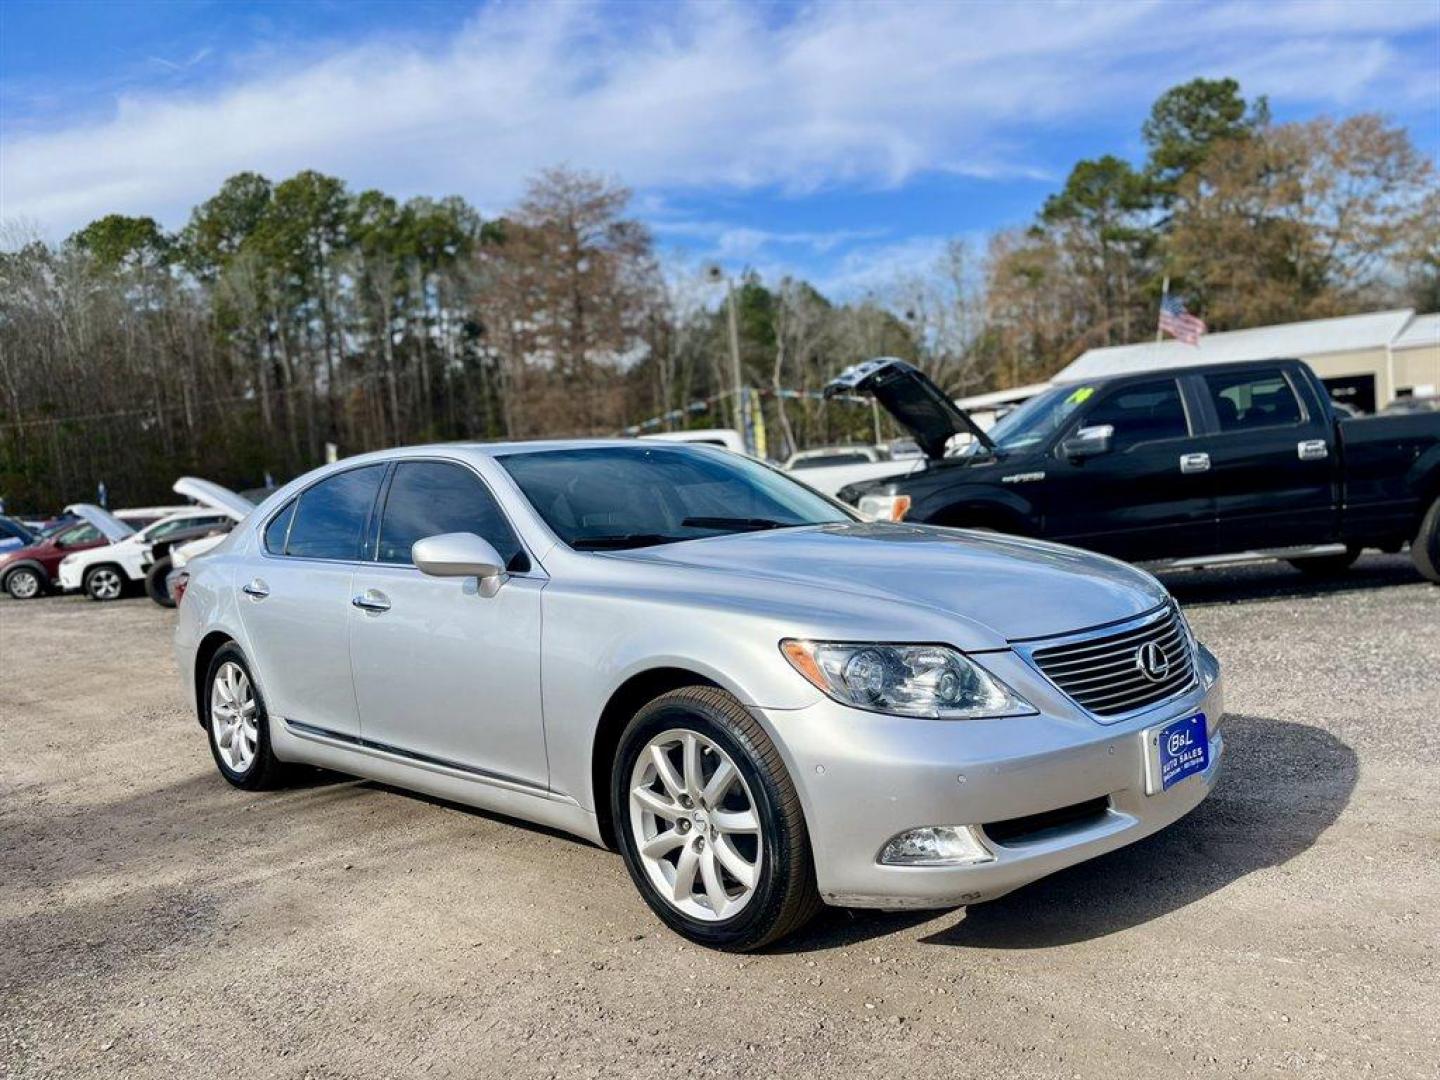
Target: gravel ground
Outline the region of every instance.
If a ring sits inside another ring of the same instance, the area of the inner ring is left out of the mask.
[[[1169,582],[1226,668],[1230,713],[1228,769],[1212,798],[1167,832],[968,912],[898,915],[833,911],[775,952],[746,958],[705,952],[664,931],[634,893],[618,857],[548,832],[364,782],[322,776],[276,795],[241,794],[220,782],[172,669],[168,614],[144,600],[98,605],[77,598],[0,603],[0,1076],[284,1077],[800,1075],[1031,1078],[1272,1075],[1436,1077],[1439,1058],[1440,778],[1426,766],[1440,753],[1440,589],[1420,583],[1404,559],[1372,556],[1337,583],[1316,585],[1279,565],[1175,575]]]

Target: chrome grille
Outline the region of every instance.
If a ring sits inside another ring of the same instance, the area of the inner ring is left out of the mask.
[[[1195,681],[1194,655],[1187,634],[1176,609],[1168,604],[1165,610],[1141,626],[1034,649],[1030,655],[1037,667],[1061,690],[1091,713],[1100,716],[1116,716],[1164,701],[1188,689]],[[1168,669],[1158,681],[1141,669],[1139,658],[1141,649],[1153,643],[1163,655]]]

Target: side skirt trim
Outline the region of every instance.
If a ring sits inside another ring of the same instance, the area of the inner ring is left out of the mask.
[[[401,759],[404,763],[456,773],[468,779],[504,787],[548,799],[561,798],[547,788],[523,779],[376,741],[331,730],[287,718],[284,723],[290,733],[302,738],[341,746],[345,748]]]

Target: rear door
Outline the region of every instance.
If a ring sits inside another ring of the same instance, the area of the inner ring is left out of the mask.
[[[365,740],[423,763],[447,766],[527,788],[546,788],[548,774],[540,698],[541,594],[546,578],[529,558],[493,494],[470,466],[451,460],[410,459],[397,462],[384,494],[370,560],[356,571],[352,588],[356,605],[350,609],[350,648],[355,690]],[[481,596],[475,579],[426,576],[411,562],[411,547],[418,539],[451,532],[472,532],[491,543],[510,570],[496,594]]]
[[[1337,457],[1329,418],[1301,389],[1284,366],[1247,367],[1190,375],[1209,413],[1208,426],[1212,432],[1199,448],[1209,456],[1218,523],[1218,552],[1225,553],[1324,543],[1338,538]]]
[[[387,465],[378,463],[332,474],[311,486],[272,515],[262,531],[263,556],[252,563],[251,577],[235,581],[241,590],[240,609],[257,673],[271,714],[323,731],[358,739],[359,729],[348,644],[351,584]]]
[[[1097,387],[1076,387],[1075,395],[1093,395],[1094,400],[1077,410],[1060,441],[1084,427],[1113,427],[1109,452],[1080,460],[1067,459],[1058,442],[1044,479],[1045,537],[1128,559],[1140,560],[1210,554],[1215,540],[1213,495],[1204,471],[1191,468],[1200,440],[1200,424],[1174,376]]]

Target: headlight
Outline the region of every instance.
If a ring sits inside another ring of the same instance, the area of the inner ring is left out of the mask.
[[[874,521],[903,521],[910,508],[912,501],[909,495],[862,495],[856,507],[863,516]]]
[[[840,703],[887,714],[944,719],[968,719],[1033,714],[1039,711],[963,654],[945,646],[866,643],[832,643],[785,639],[780,648],[793,667],[820,690]]]

